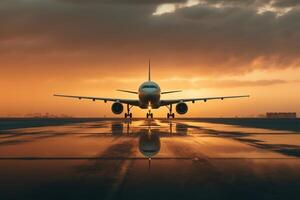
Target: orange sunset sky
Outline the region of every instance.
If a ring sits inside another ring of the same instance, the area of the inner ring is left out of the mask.
[[[164,95],[162,98],[184,98],[250,94],[251,98],[234,99],[189,103],[189,111],[186,117],[253,116],[267,112],[300,112],[300,2],[291,0],[147,0],[0,0],[0,116],[23,116],[29,113],[50,113],[58,115],[65,114],[73,116],[93,117],[114,116],[111,111],[111,103],[95,102],[84,100],[68,99],[52,97],[54,93],[104,97],[137,98],[135,94],[118,93],[115,89],[137,90],[139,85],[147,79],[147,65],[150,56],[152,65],[152,79],[160,85],[162,90],[183,89],[182,93]],[[154,111],[155,116],[165,116],[167,112],[166,107]],[[147,111],[134,108],[133,115],[144,117]]]

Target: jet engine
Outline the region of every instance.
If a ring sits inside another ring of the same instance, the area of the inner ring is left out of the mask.
[[[121,114],[123,111],[123,105],[121,103],[117,102],[116,102],[112,104],[112,108],[111,109],[114,114]]]
[[[188,109],[188,107],[186,103],[178,103],[176,106],[176,111],[177,113],[182,115],[187,113]]]

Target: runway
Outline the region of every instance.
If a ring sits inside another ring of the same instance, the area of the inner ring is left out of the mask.
[[[75,120],[64,121],[24,122],[22,120],[13,122],[2,120],[0,131],[0,199],[175,199],[290,199],[298,197],[300,185],[300,133],[299,129],[280,128],[276,122],[273,129],[271,125],[265,126],[266,122],[256,126],[247,121],[241,123],[237,120],[228,121],[220,120],[180,119],[171,120],[163,119],[155,119],[151,120],[143,119],[91,119]],[[299,119],[292,122],[299,123]]]

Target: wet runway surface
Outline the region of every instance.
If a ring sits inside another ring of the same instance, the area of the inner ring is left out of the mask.
[[[300,184],[300,133],[296,130],[281,130],[269,128],[262,128],[217,122],[209,122],[201,120],[181,119],[170,120],[162,119],[147,120],[143,119],[129,120],[120,119],[75,121],[71,123],[52,123],[48,125],[29,127],[0,129],[0,199],[170,199],[180,199],[184,198],[199,199],[298,199]]]

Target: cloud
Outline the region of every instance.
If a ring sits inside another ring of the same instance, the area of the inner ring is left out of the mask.
[[[135,69],[139,70],[148,57],[152,58],[156,66],[160,66],[162,71],[171,69],[182,70],[183,65],[189,73],[209,74],[233,74],[246,73],[250,71],[270,68],[277,69],[300,66],[300,28],[299,24],[300,10],[297,1],[288,1],[284,4],[280,1],[254,0],[241,1],[237,0],[226,1],[216,0],[206,1],[200,4],[188,6],[183,6],[175,12],[170,12],[163,15],[153,16],[158,7],[164,3],[172,3],[181,4],[186,1],[129,1],[86,1],[82,2],[69,0],[59,1],[50,0],[38,1],[5,0],[0,2],[0,21],[1,25],[0,38],[0,58],[4,66],[36,68],[43,66],[42,70],[64,69],[87,68],[92,71],[97,69],[101,71],[122,69],[125,64],[128,71]],[[265,5],[270,5],[277,9],[289,7],[289,11],[278,17],[276,11],[267,11],[258,13],[258,9]]]
[[[300,4],[299,0],[275,0],[271,1],[274,6],[277,7],[292,7],[299,6]]]
[[[257,14],[262,14],[268,12],[274,13],[278,17],[284,15],[290,11],[296,6],[299,5],[298,1],[290,0],[286,1],[278,0],[243,0],[245,1],[237,0],[225,0],[227,1],[221,0],[188,0],[184,2],[161,3],[156,9],[153,15],[160,15],[175,12],[180,9],[188,7],[196,6],[203,6],[220,9],[231,7],[236,7],[241,8],[246,7],[255,10]]]
[[[110,4],[155,4],[172,3],[177,3],[184,2],[187,0],[55,0],[59,2],[77,3],[81,4],[94,3],[105,4],[103,3]]]

